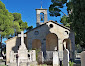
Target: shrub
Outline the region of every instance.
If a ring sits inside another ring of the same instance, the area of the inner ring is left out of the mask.
[[[73,66],[73,64],[74,62],[69,61],[69,66]]]

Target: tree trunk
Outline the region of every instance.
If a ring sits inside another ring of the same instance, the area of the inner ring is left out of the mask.
[[[65,13],[61,11],[65,16],[69,17],[69,16],[65,14]]]
[[[2,55],[2,35],[1,37],[1,57]]]

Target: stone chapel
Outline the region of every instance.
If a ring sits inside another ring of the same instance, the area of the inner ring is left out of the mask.
[[[69,50],[70,55],[70,59],[74,59],[75,43],[75,39],[74,32],[73,32],[68,28],[62,25],[57,23],[57,22],[50,20],[49,22],[47,19],[47,9],[39,8],[41,9],[36,9],[36,19],[37,17],[36,22],[36,27],[29,31],[25,33],[27,36],[28,37],[25,37],[24,41],[28,50],[35,49],[39,49],[44,52],[43,53],[44,58],[48,57],[46,56],[49,55],[51,56],[53,51],[55,51],[55,50],[59,52],[59,58],[62,62],[63,58],[63,49],[65,48]],[[11,49],[12,50],[15,52],[17,52],[19,48],[20,44],[20,38],[16,36],[17,37],[14,37],[5,41],[6,43],[6,62],[9,63],[10,53]]]

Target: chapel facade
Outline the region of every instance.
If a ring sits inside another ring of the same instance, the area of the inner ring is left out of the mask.
[[[39,8],[41,9],[36,9],[36,20],[37,18],[36,23],[36,27],[29,31],[25,33],[27,36],[25,39],[25,43],[28,50],[34,49],[38,49],[42,51],[43,51],[43,55],[46,60],[47,56],[50,56],[47,58],[52,58],[52,52],[56,50],[57,51],[59,52],[59,58],[62,62],[63,58],[63,52],[64,48],[68,49],[70,53],[70,59],[74,59],[75,43],[75,39],[74,32],[73,32],[68,28],[60,24],[58,24],[58,23],[51,20],[49,22],[47,19],[47,9]],[[6,41],[6,49],[7,53],[6,54],[7,58],[7,62],[9,62],[9,57],[11,49],[12,51],[13,49],[16,53],[20,44],[20,38],[16,37],[15,37],[13,38],[12,38]]]
[[[47,9],[41,9],[43,8],[39,9],[36,9],[36,13],[37,19],[36,24],[36,28],[35,28],[25,34],[27,34],[27,43],[28,49],[36,49],[34,48],[42,50],[44,53],[44,55],[48,54],[46,52],[50,51],[54,51],[55,49],[56,47],[56,49],[59,53],[60,58],[62,59],[63,55],[63,49],[65,48],[69,50],[71,54],[74,53],[75,49],[75,37],[73,32],[68,28],[60,24],[59,24],[56,22],[49,20],[51,21],[47,21]],[[73,58],[72,55],[71,57]]]

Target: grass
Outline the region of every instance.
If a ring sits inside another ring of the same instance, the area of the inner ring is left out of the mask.
[[[5,65],[0,65],[1,66],[7,66]]]
[[[48,66],[45,64],[41,64],[43,65],[29,65],[32,66]]]

